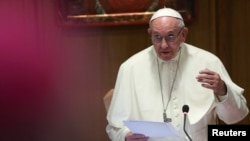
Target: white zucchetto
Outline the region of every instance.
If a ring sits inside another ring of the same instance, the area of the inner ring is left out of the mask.
[[[151,18],[149,22],[150,23],[155,19],[157,18],[166,16],[173,17],[183,20],[183,19],[180,13],[177,11],[171,8],[164,8],[166,7],[162,8],[156,11]]]

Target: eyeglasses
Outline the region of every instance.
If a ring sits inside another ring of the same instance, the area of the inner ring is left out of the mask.
[[[166,42],[174,42],[180,34],[184,27],[182,27],[176,35],[172,33],[168,34],[167,36],[163,37],[157,34],[156,35],[152,35],[153,42],[157,43],[161,43],[163,39],[164,38]]]

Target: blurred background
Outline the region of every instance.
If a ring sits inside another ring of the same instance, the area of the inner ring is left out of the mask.
[[[148,24],[115,26],[98,26],[90,27],[76,26],[69,27],[59,26],[57,17],[58,11],[55,0],[0,0],[0,47],[0,140],[5,141],[109,141],[105,131],[106,121],[106,112],[103,103],[103,96],[114,86],[117,73],[120,64],[133,54],[151,45],[147,30]],[[245,89],[245,94],[249,106],[250,70],[250,41],[248,36],[250,33],[250,21],[249,14],[250,0],[205,0],[201,1],[195,0],[195,18],[187,24],[189,30],[189,34],[187,42],[212,52],[221,58],[233,80],[239,85]],[[238,124],[250,124],[250,116],[246,116],[248,117]]]

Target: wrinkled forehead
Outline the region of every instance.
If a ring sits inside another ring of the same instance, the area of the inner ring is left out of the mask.
[[[171,32],[171,31],[173,32],[179,29],[179,20],[173,17],[160,17],[152,21],[151,25],[150,23],[151,27],[150,25],[152,31],[155,32],[153,31],[160,32]]]

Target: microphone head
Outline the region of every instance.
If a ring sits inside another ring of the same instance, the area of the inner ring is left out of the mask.
[[[189,106],[187,105],[183,105],[182,109],[183,113],[188,113],[189,111]]]

